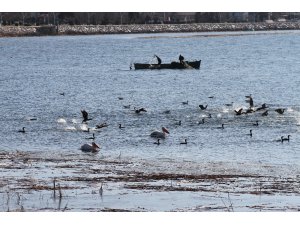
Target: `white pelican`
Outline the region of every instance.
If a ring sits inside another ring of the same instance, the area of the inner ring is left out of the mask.
[[[165,139],[166,133],[169,134],[169,132],[166,128],[162,127],[162,132],[158,131],[155,131],[150,134],[151,137]]]
[[[101,148],[94,142],[93,141],[91,145],[89,144],[85,144],[80,147],[80,151],[81,150],[84,152],[98,152],[99,150],[97,149]]]

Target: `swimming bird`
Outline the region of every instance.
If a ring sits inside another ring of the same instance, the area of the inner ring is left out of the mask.
[[[237,114],[235,115],[242,115],[243,114],[242,110],[244,109],[242,108],[238,109],[240,110],[235,110],[233,111]]]
[[[224,129],[224,124],[222,124],[221,127],[217,127],[217,129]]]
[[[252,137],[252,130],[250,130],[250,133],[246,135],[250,135],[248,136]]]
[[[184,140],[186,141],[179,143],[182,144],[187,144],[187,139]]]
[[[85,138],[89,140],[94,140],[95,139],[95,135],[94,132],[92,137],[91,137]]]
[[[225,104],[225,106],[230,107],[234,106],[233,105],[233,102]]]
[[[131,107],[130,103],[129,105],[124,105],[122,106],[126,109],[130,109],[130,105]]]
[[[153,144],[160,145],[160,139],[157,139],[157,142],[153,142],[155,143]]]
[[[284,137],[285,136],[281,136],[281,138],[277,140],[274,141],[278,142],[284,142],[282,141]]]
[[[124,98],[122,97],[118,97],[119,100],[124,100]]]
[[[251,108],[250,108],[246,110],[245,114],[247,114],[255,112],[256,111]]]
[[[60,94],[60,95],[64,96],[66,94],[63,92],[58,94]]]
[[[183,105],[188,105],[188,101],[184,101],[186,102],[182,102]]]
[[[266,110],[263,114],[262,112],[262,116],[267,116],[268,114],[268,110]]]
[[[281,108],[277,108],[279,109],[275,109],[275,110],[277,113],[282,114],[284,113],[285,109]]]
[[[256,126],[258,126],[258,124],[259,126],[258,121],[257,121],[251,125]]]
[[[209,113],[209,114],[205,116],[208,118],[212,118],[212,115]]]
[[[210,99],[214,98],[214,96],[210,96],[207,98],[212,98]]]
[[[256,111],[262,110],[268,108],[266,105],[266,103],[265,103],[263,104],[262,105],[262,106],[257,108]]]
[[[144,108],[136,109],[134,106],[134,109],[135,113],[139,114],[141,112],[146,112],[148,111]]]
[[[167,133],[168,135],[169,133],[169,131],[164,127],[162,127],[162,132],[159,131],[155,131],[150,134],[151,137],[156,138],[165,139]]]
[[[247,103],[249,103],[251,109],[254,105],[253,100],[253,99],[250,93],[250,96],[244,96],[249,99],[246,100]]]
[[[81,150],[84,152],[98,152],[100,148],[95,142],[92,142],[91,146],[90,144],[85,144],[80,147],[80,151]]]
[[[282,135],[281,140],[282,142],[287,141],[289,142],[291,135],[288,135],[287,138],[284,138]]]
[[[180,126],[181,126],[182,122],[181,124],[181,120],[179,120],[179,121],[174,124]]]
[[[93,120],[90,118],[88,118],[88,114],[87,111],[83,110],[81,110],[82,116],[83,116],[83,120],[82,123],[83,123],[89,120]]]
[[[205,123],[205,119],[203,117],[202,120],[198,122],[198,126],[200,124],[204,124]]]
[[[108,125],[105,121],[104,123],[97,125],[96,126],[97,129],[102,129],[100,128],[108,127]]]
[[[85,132],[89,133],[90,132],[90,128],[87,128],[87,130],[83,130],[83,132]]]
[[[23,133],[25,133],[25,127],[22,127],[22,130],[18,130],[18,132]]]
[[[126,127],[123,127],[120,123],[119,125],[119,129],[124,129]]]
[[[206,109],[208,105],[204,106],[203,105],[199,105],[199,107],[201,110],[205,110]]]

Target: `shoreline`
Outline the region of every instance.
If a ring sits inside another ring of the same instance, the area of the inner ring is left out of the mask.
[[[0,196],[3,200],[0,204],[1,211],[12,212],[64,211],[113,212],[151,212],[155,211],[168,212],[224,212],[236,211],[241,212],[282,211],[295,212],[299,211],[297,204],[300,192],[298,188],[299,180],[297,176],[269,174],[268,172],[276,168],[263,166],[263,170],[256,171],[245,171],[232,169],[218,170],[205,169],[205,164],[200,167],[194,164],[199,168],[198,172],[162,170],[152,161],[143,162],[126,156],[106,156],[101,153],[67,153],[51,154],[33,151],[8,151],[0,150],[0,170],[3,175],[0,179]]]
[[[287,30],[300,30],[300,22],[280,22],[268,23],[265,22],[261,23],[205,23],[183,24],[153,24],[119,25],[60,25],[57,27],[52,25],[46,26],[0,26],[0,37],[12,37],[35,36],[47,36],[51,35],[55,36],[68,35],[84,35],[119,34],[153,33],[181,33],[204,32],[221,32],[244,31],[264,31]]]

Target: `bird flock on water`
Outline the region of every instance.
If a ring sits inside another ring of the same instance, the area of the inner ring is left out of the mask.
[[[244,115],[259,114],[263,117],[268,116],[270,109],[265,102],[260,106],[254,106],[254,102],[251,94],[244,97],[246,98],[245,102],[249,104],[249,108],[238,108],[233,110],[236,117]],[[93,132],[92,137],[84,138],[88,140],[92,140],[91,144],[85,143],[79,148],[84,152],[97,152],[100,150],[100,146],[93,141],[97,138]],[[168,129],[163,126],[160,131],[158,130],[150,133],[150,137],[157,139],[153,144],[157,145],[157,146],[161,144],[160,140],[166,138],[170,133]],[[81,113],[83,119],[82,122],[86,124],[94,118],[90,118],[88,113],[84,108]],[[144,107],[140,108],[134,107],[132,111],[136,114],[148,113]],[[290,134],[286,136],[288,137],[282,136],[275,141],[279,142],[289,142],[291,136]],[[198,122],[198,125],[206,123],[206,120],[212,118],[212,114],[208,112],[206,118],[202,118],[202,120]],[[100,129],[105,128],[110,125],[105,122],[96,125],[95,129]],[[277,108],[272,110],[276,111],[275,112],[281,115],[285,112],[286,108]],[[200,111],[207,111],[208,107],[208,104],[205,105],[202,104],[198,105]],[[187,137],[178,144],[182,145],[188,145]],[[252,123],[252,126],[259,127],[259,121],[257,120]],[[18,132],[24,134],[27,132],[23,126]],[[225,124],[223,123],[216,129],[225,129]],[[251,128],[248,134],[249,138],[253,136],[253,131]],[[181,126],[183,121],[179,120],[179,121],[174,124],[177,126]],[[120,129],[126,129],[120,122],[117,127]],[[123,105],[124,109],[131,109],[131,105]],[[233,107],[233,102],[224,105],[228,107]],[[89,126],[87,129],[82,131],[87,133],[91,132]],[[184,101],[181,105],[188,105],[190,101]],[[168,115],[171,110],[167,110],[163,112]],[[123,100],[123,97],[118,97],[119,100]],[[65,96],[64,92],[59,95]],[[214,98],[214,96],[210,96],[209,98]],[[33,119],[36,120],[36,118]]]

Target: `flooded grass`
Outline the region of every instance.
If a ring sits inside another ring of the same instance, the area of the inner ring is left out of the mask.
[[[133,162],[110,159],[84,157],[78,157],[74,155],[65,155],[61,158],[41,155],[35,153],[18,151],[9,153],[0,151],[0,170],[3,175],[0,179],[0,194],[2,211],[102,211],[106,212],[147,211],[276,211],[298,211],[300,207],[297,201],[300,195],[300,177],[265,176],[260,174],[242,174],[238,173],[232,174],[215,174],[201,173],[197,174],[162,172],[149,172],[145,166],[152,166],[149,162],[138,166]],[[166,199],[172,192],[178,199],[178,204],[172,207],[172,199]],[[166,201],[166,207],[152,207],[155,202]],[[284,199],[283,203],[276,205],[278,196]],[[152,203],[143,202],[144,197],[153,199]],[[196,194],[197,198],[187,196],[192,193]],[[191,203],[195,207],[185,207]],[[236,200],[241,205],[236,205]],[[204,201],[204,205],[198,204]],[[180,198],[184,199],[179,203]],[[260,204],[261,199],[265,199]]]

